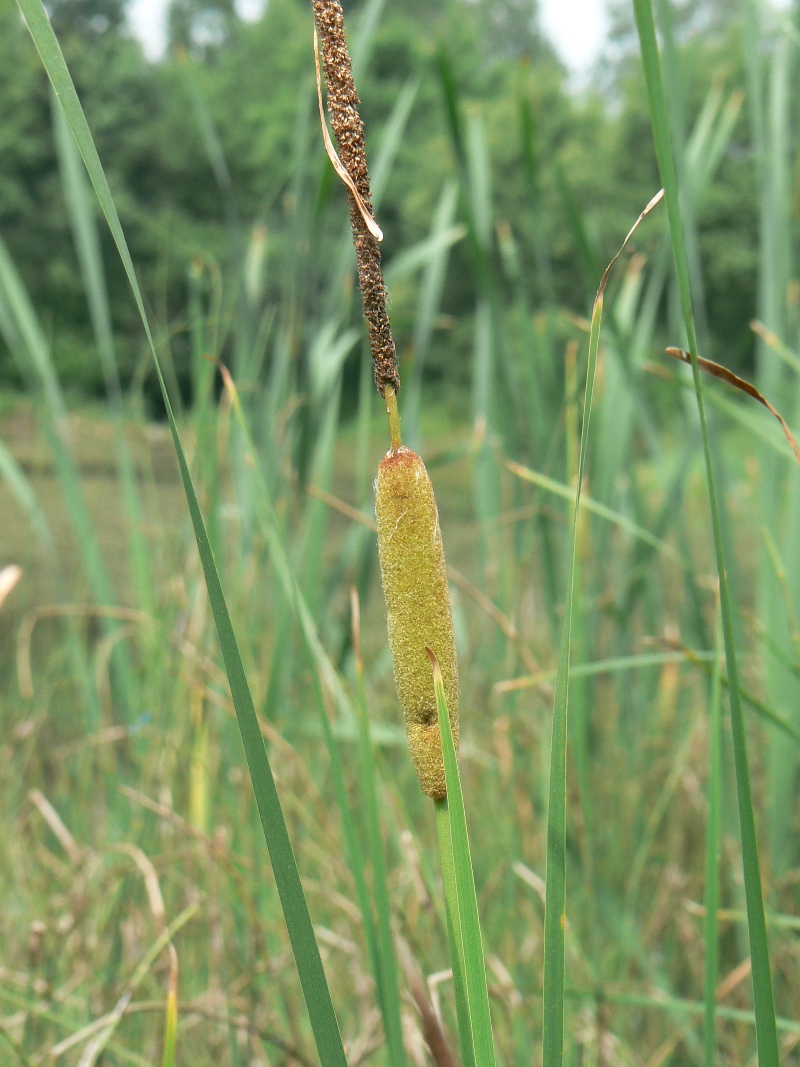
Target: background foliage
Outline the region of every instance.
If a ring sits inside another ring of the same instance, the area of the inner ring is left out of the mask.
[[[167,57],[149,64],[125,28],[122,2],[54,0],[50,7],[132,250],[189,466],[178,475],[150,357],[121,266],[25,30],[8,3],[0,7],[0,564],[19,563],[23,578],[0,606],[0,798],[7,817],[0,834],[0,1041],[12,1062],[153,1064],[162,1053],[199,1067],[315,1063],[314,1042],[243,756],[229,687],[203,574],[218,568],[245,670],[232,688],[253,694],[249,752],[265,741],[307,901],[349,1063],[426,1064],[422,1019],[434,1004],[452,1046],[456,1020],[430,806],[417,788],[396,709],[374,542],[372,480],[388,439],[366,349],[343,192],[322,150],[313,77],[310,10],[299,0],[274,0],[257,23],[243,23],[229,4],[174,0]],[[537,1063],[544,1009],[542,988],[547,820],[557,785],[566,892],[565,1063],[743,1065],[756,1051],[744,880],[758,877],[756,860],[742,861],[731,734],[701,436],[687,372],[662,354],[684,336],[662,208],[639,227],[607,285],[600,343],[587,358],[590,310],[604,267],[659,184],[636,31],[628,4],[616,5],[612,36],[591,88],[576,94],[524,2],[362,3],[347,5],[401,365],[403,438],[423,453],[436,489],[448,561],[462,684],[461,764],[498,1062]],[[702,354],[751,375],[797,431],[799,416],[797,12],[700,0],[656,4],[688,262]],[[791,453],[771,417],[715,381],[705,389],[741,681],[779,1038],[786,1063],[800,1044],[799,925],[800,485]],[[547,784],[554,687],[567,582],[574,590],[566,756],[559,781]],[[190,470],[208,532],[201,559],[190,531],[180,481]],[[586,364],[597,370],[590,435],[580,407]],[[578,471],[586,459],[573,561],[570,534]],[[181,964],[176,1008],[167,934]]]
[[[238,252],[243,226],[264,225],[269,245],[267,299],[277,299],[281,264],[292,232],[287,215],[300,149],[306,170],[319,177],[327,164],[311,147],[318,145],[309,40],[309,12],[301,0],[274,0],[254,25],[238,18],[231,4],[175,0],[169,11],[169,50],[164,59],[150,64],[125,27],[124,0],[54,0],[51,12],[106,168],[146,290],[165,321],[179,376],[188,394],[188,349],[184,329],[188,273],[199,260],[224,268]],[[367,132],[374,144],[404,85],[416,84],[409,125],[381,205],[386,261],[422,237],[442,186],[456,168],[438,67],[444,49],[465,108],[482,119],[496,176],[491,194],[498,225],[509,228],[533,303],[548,299],[583,314],[600,266],[612,255],[618,235],[656,188],[658,180],[631,16],[621,4],[594,88],[571,93],[565,71],[538,30],[530,5],[504,2],[390,5],[380,23],[368,64],[359,74]],[[0,229],[36,305],[46,308],[55,361],[67,389],[95,395],[102,387],[58,174],[46,78],[13,5],[0,11],[0,111],[3,115]],[[757,275],[757,214],[754,168],[743,111],[718,171],[696,207],[710,337],[733,369],[751,366],[754,341],[746,326],[754,313]],[[690,129],[712,85],[724,93],[743,89],[742,44],[735,6],[705,0],[680,7],[684,122]],[[470,343],[475,293],[459,247],[447,279],[441,326],[428,371],[456,380]],[[136,319],[107,237],[103,236],[113,320],[124,378],[132,376],[140,351]],[[402,351],[411,356],[412,296],[403,288],[394,293],[393,317]],[[326,170],[320,197],[341,199],[342,193]],[[526,174],[525,137],[538,167],[535,189]],[[0,381],[18,382],[7,354],[0,360]],[[530,130],[522,131],[521,106],[529,109]],[[213,127],[215,160],[209,158],[208,129]],[[323,250],[326,226],[314,235]],[[584,223],[576,233],[575,209]],[[544,233],[532,236],[540,218]]]

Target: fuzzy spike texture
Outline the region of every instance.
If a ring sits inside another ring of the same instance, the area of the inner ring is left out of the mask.
[[[431,648],[440,663],[454,741],[458,748],[458,674],[455,641],[438,513],[432,485],[422,459],[410,449],[403,447],[388,452],[379,467],[375,485],[379,555],[395,681],[413,760],[423,792],[439,800],[447,795],[431,663],[424,648]]]

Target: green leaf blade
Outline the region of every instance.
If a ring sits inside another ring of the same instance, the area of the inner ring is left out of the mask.
[[[707,484],[719,581],[723,637],[726,656],[737,795],[752,971],[758,1054],[761,1067],[778,1067],[779,1057],[772,982],[747,748],[745,725],[740,692],[738,663],[734,637],[733,612],[725,562],[720,515],[698,360],[698,349],[687,244],[660,57],[651,0],[633,0],[657,157],[665,191],[675,267],[689,350],[703,444]]]
[[[460,945],[463,964],[463,977],[475,1063],[479,1067],[494,1067],[495,1055],[479,917],[464,805],[457,759],[441,673],[433,653],[427,651],[433,663],[435,690],[447,789],[447,797],[436,801],[437,818],[445,829],[443,846],[450,852],[457,915],[453,917],[456,937]]]
[[[40,0],[17,0],[54,89],[62,105],[123,262],[156,367],[203,570],[253,786],[288,931],[320,1059],[326,1067],[347,1067],[339,1029],[294,855],[217,568],[172,409],[132,260],[105,174],[66,63]]]

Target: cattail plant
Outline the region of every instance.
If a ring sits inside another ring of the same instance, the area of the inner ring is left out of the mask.
[[[397,399],[400,384],[395,347],[388,316],[379,244],[382,235],[372,215],[371,195],[363,132],[340,4],[329,0],[313,0],[316,28],[321,42],[329,111],[339,150],[338,157],[325,132],[326,147],[347,188],[359,279],[374,366],[376,387],[386,403],[392,445],[380,465],[375,485],[379,555],[395,681],[405,723],[412,757],[423,792],[437,800],[447,793],[431,664],[425,648],[433,650],[442,671],[453,739],[458,744],[458,677],[455,642],[439,519],[433,488],[421,457],[402,444]]]
[[[441,533],[433,488],[421,457],[402,444],[397,396],[400,385],[395,348],[388,317],[379,246],[382,234],[373,217],[363,129],[344,30],[342,9],[338,0],[312,0],[317,32],[321,43],[330,119],[339,147],[338,157],[329,139],[320,97],[320,110],[326,149],[347,188],[359,279],[374,366],[376,387],[386,403],[391,447],[379,466],[375,487],[378,547],[395,681],[414,764],[422,790],[435,801],[460,1041],[463,1063],[493,1067],[494,1051],[477,905],[456,756],[458,740],[458,676],[455,641]]]

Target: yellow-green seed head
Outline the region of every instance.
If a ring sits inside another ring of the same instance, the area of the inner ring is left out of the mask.
[[[440,664],[454,740],[458,747],[458,674],[454,633],[438,513],[432,486],[421,457],[405,446],[389,452],[379,466],[375,487],[379,554],[395,680],[413,760],[422,789],[427,795],[439,799],[447,795],[431,663],[425,651],[426,645],[434,652]]]

